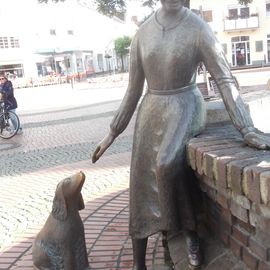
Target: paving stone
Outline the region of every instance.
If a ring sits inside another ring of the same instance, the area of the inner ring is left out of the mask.
[[[1,230],[0,239],[0,270],[13,269],[28,270],[32,269],[31,252],[31,244],[35,236],[42,226],[51,210],[53,197],[57,183],[64,178],[80,170],[84,171],[87,177],[82,191],[85,204],[85,209],[80,212],[84,225],[88,256],[92,269],[113,269],[117,270],[132,269],[132,253],[131,240],[128,233],[128,186],[130,156],[134,123],[134,117],[126,130],[96,164],[91,164],[90,155],[98,141],[107,133],[113,113],[121,102],[117,100],[82,106],[76,106],[49,111],[29,113],[25,113],[20,116],[24,127],[24,133],[20,136],[16,136],[10,140],[10,147],[1,147],[0,166],[0,226]],[[206,259],[205,268],[214,270],[219,269],[226,270],[235,265],[234,269],[246,269],[219,241],[207,237],[204,239],[205,255]],[[147,263],[148,269],[163,270],[164,252],[160,234],[149,237],[147,253]],[[181,261],[182,269],[188,269],[186,255],[183,251]],[[234,130],[228,133],[228,139],[240,135]],[[209,132],[209,142],[213,141],[213,137]],[[180,249],[185,250],[184,240]]]

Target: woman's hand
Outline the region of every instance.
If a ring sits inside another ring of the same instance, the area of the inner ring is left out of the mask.
[[[97,145],[96,149],[93,154],[92,157],[92,163],[95,163],[102,155],[113,142],[115,138],[115,136],[110,133],[105,137],[104,137],[102,141]]]
[[[248,145],[252,147],[254,147],[261,150],[265,150],[270,149],[270,134],[266,134],[262,132],[258,131],[259,132],[253,131],[249,132],[244,135],[244,142]]]

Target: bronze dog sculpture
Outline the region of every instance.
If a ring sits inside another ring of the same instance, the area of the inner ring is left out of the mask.
[[[57,186],[53,203],[52,211],[49,216],[44,226],[38,234],[33,243],[32,255],[34,267],[34,269],[47,270],[83,270],[90,269],[87,257],[83,223],[79,214],[79,210],[84,209],[84,202],[81,194],[81,190],[85,180],[85,175],[81,172],[61,181]]]

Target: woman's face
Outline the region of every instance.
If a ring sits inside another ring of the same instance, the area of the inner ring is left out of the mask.
[[[1,76],[0,77],[0,83],[1,85],[5,83],[6,79],[5,77]]]
[[[182,8],[183,4],[183,0],[161,0],[161,2],[162,8],[168,12],[169,12],[173,13],[178,11]]]

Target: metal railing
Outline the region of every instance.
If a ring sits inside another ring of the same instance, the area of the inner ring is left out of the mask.
[[[224,21],[224,31],[244,30],[246,29],[259,28],[259,18],[256,14],[256,16],[252,16],[245,18],[240,18],[230,19],[232,18],[226,19]]]

